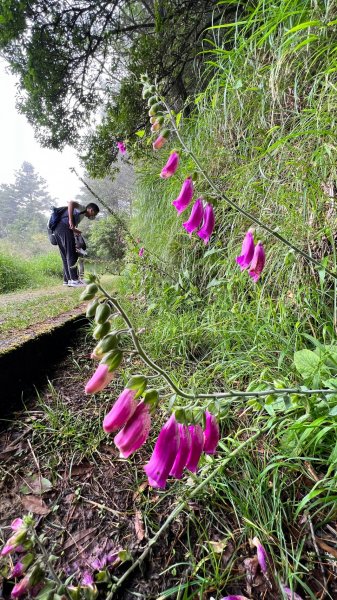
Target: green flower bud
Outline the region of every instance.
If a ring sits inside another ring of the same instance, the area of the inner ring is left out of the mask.
[[[111,314],[111,310],[110,306],[106,303],[102,303],[97,307],[95,315],[95,319],[96,323],[101,324],[103,324],[109,318]]]
[[[96,284],[92,283],[88,285],[82,293],[80,297],[81,300],[89,300],[93,298],[95,298],[94,297],[98,291],[98,288]]]
[[[159,115],[156,119],[160,126],[161,125],[164,123],[164,117],[163,115]]]
[[[152,105],[149,111],[149,116],[153,116],[157,115],[162,108],[162,107],[161,103],[157,103],[153,105]]]
[[[68,586],[68,593],[72,600],[80,600],[80,587],[78,586]]]
[[[155,96],[153,96],[149,98],[148,103],[149,107],[150,107],[158,103],[158,98]]]
[[[102,324],[99,325],[94,329],[93,334],[94,339],[99,340],[101,339],[109,333],[111,326],[110,322],[108,321],[107,321]]]
[[[94,316],[96,312],[96,309],[99,304],[99,300],[98,299],[94,299],[90,304],[88,304],[86,312],[86,317],[88,317],[89,318]]]
[[[137,390],[137,394],[136,394],[135,398],[138,398],[143,393],[146,388],[147,384],[147,379],[145,376],[141,375],[135,375],[130,378],[126,385],[126,388],[132,390]]]
[[[119,350],[118,349],[114,349],[105,355],[103,359],[101,360],[100,364],[107,364],[108,366],[108,370],[111,372],[117,369],[119,366],[121,362],[123,357],[123,353]]]
[[[158,391],[154,389],[149,389],[151,390],[147,390],[143,395],[143,398],[144,402],[151,405],[154,409],[157,405],[159,400],[159,395]]]
[[[169,129],[163,129],[161,133],[160,134],[162,137],[167,138],[169,137],[170,133]]]
[[[152,94],[153,95],[156,91],[156,89],[154,85],[150,85],[150,86],[149,88]]]
[[[143,98],[146,99],[150,98],[152,96],[152,92],[150,91],[149,87],[144,87],[144,89],[142,95]]]
[[[116,332],[111,332],[102,339],[101,340],[94,350],[94,354],[98,355],[98,357],[101,353],[102,355],[111,350],[115,349],[117,346],[119,341],[119,337]]]
[[[186,414],[184,409],[182,408],[177,408],[175,411],[175,417],[178,423],[185,424],[187,424]]]

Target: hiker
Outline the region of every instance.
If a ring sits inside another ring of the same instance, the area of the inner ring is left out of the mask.
[[[77,264],[78,256],[76,252],[75,239],[74,234],[81,234],[78,225],[85,216],[90,220],[94,220],[99,211],[99,207],[94,202],[84,206],[75,201],[68,202],[68,207],[69,208],[64,210],[53,232],[60,252],[63,263],[63,285],[67,285],[71,287],[76,287],[86,285],[79,278]]]
[[[88,255],[86,250],[87,246],[84,237],[80,234],[75,233],[75,244],[76,252],[78,256],[78,266],[79,278],[81,281],[84,275],[84,257]]]

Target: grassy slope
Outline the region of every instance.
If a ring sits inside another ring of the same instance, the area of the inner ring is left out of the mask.
[[[164,267],[177,282],[179,274],[181,287],[173,286],[166,276],[157,277],[147,266],[146,259],[130,265],[120,289],[124,296],[134,290],[128,306],[139,326],[145,326],[144,342],[151,355],[171,370],[181,386],[205,391],[263,385],[323,385],[324,355],[318,376],[303,380],[293,364],[294,351],[307,347],[314,349],[313,338],[323,344],[335,344],[333,283],[315,271],[264,231],[257,231],[257,237],[263,239],[267,252],[267,265],[261,282],[256,285],[234,265],[245,230],[251,225],[211,192],[201,176],[196,191],[217,204],[217,229],[208,252],[197,238],[189,240],[170,202],[178,195],[182,179],[195,168],[190,158],[183,156],[178,176],[163,182],[157,176],[168,154],[165,149],[142,165],[139,175],[134,232],[166,262]],[[322,192],[322,184],[335,178],[335,49],[335,9],[333,4],[286,1],[280,3],[258,2],[242,24],[228,28],[229,36],[225,49],[217,45],[217,32],[214,28],[214,47],[206,57],[214,76],[206,92],[196,98],[196,115],[181,122],[181,129],[207,171],[226,194],[307,251],[327,256],[326,262],[333,270],[335,263],[329,242],[321,243],[324,235],[330,240],[335,223],[329,198]],[[225,505],[237,523],[237,530],[220,533],[237,542],[257,534],[272,554],[277,581],[289,582],[304,596],[314,598],[317,588],[306,577],[313,567],[305,539],[311,535],[296,511],[308,510],[316,531],[334,516],[336,422],[333,416],[336,399],[314,397],[309,401],[293,397],[277,405],[272,397],[263,403],[238,401],[222,408],[223,450],[232,446],[233,440],[265,424],[271,414],[280,420],[276,432],[256,449],[237,459],[209,488],[213,500],[209,508],[215,519],[218,505]],[[190,559],[199,580],[183,596],[189,599],[211,587],[228,590],[237,576],[232,561],[222,569],[212,552],[201,568]],[[329,376],[335,377],[335,363],[330,364]],[[324,557],[328,565],[332,557],[328,554]],[[200,544],[205,534],[200,531]]]

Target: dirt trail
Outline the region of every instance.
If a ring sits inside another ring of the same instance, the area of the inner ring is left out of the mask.
[[[0,354],[5,353],[41,335],[61,326],[67,322],[85,313],[86,303],[80,302],[78,293],[75,297],[72,288],[67,288],[61,284],[49,288],[35,289],[0,295],[0,329],[2,328],[0,335]],[[28,306],[30,313],[26,323],[20,322],[20,316],[28,314]]]

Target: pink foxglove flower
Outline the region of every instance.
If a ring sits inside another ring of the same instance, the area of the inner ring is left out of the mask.
[[[117,142],[117,145],[120,153],[123,155],[126,153],[126,144],[125,146],[124,142]]]
[[[91,378],[87,383],[85,387],[85,394],[93,394],[98,392],[102,390],[110,383],[114,376],[113,372],[109,372],[109,368],[107,364],[100,364],[97,368],[94,374]]]
[[[114,439],[114,442],[120,452],[121,457],[127,458],[134,452],[140,448],[146,441],[149,434],[151,423],[150,406],[144,402],[140,402],[135,411],[121,431],[117,435]]]
[[[13,520],[11,524],[11,528],[13,531],[17,531],[19,529],[24,526],[23,519],[21,518],[17,518]]]
[[[257,551],[257,557],[261,570],[263,574],[266,574],[268,569],[268,558],[267,553],[265,549],[262,545],[257,537],[253,537],[252,544],[256,547]]]
[[[204,218],[203,223],[201,229],[196,233],[203,240],[206,245],[208,243],[213,231],[215,223],[215,219],[213,207],[211,204],[207,204],[204,211]]]
[[[103,428],[106,433],[111,433],[116,431],[125,425],[130,418],[131,418],[137,407],[137,402],[135,398],[137,391],[126,388],[120,395],[118,399],[117,399],[109,413],[105,417],[103,423]]]
[[[1,552],[1,557],[11,553],[27,540],[27,529],[25,525],[18,525],[18,526],[15,530],[15,532],[7,541]]]
[[[198,198],[194,204],[189,218],[183,225],[183,226],[190,235],[199,227],[203,218],[204,213],[203,202],[201,198]]]
[[[288,587],[287,586],[283,586],[283,590],[289,600],[303,600],[301,596],[294,592]]]
[[[204,436],[202,428],[199,424],[189,426],[189,429],[191,437],[191,446],[189,454],[187,460],[186,464],[186,468],[190,471],[196,473],[198,465],[203,449],[204,441]]]
[[[204,432],[204,444],[203,451],[207,454],[214,454],[220,438],[219,427],[216,417],[207,411],[206,412],[206,424]]]
[[[140,249],[138,253],[139,257],[143,257],[144,251],[144,247],[140,248]]]
[[[178,168],[179,164],[179,154],[175,151],[171,153],[169,158],[166,164],[163,168],[160,174],[160,177],[166,179],[174,175]]]
[[[254,282],[257,282],[260,276],[265,265],[265,253],[264,248],[262,242],[259,241],[255,247],[253,258],[248,272],[249,276],[253,278]]]
[[[178,424],[180,440],[180,446],[173,465],[170,472],[170,475],[178,479],[182,479],[183,470],[186,464],[189,455],[191,444],[191,436],[189,430],[187,426],[182,424]]]
[[[170,418],[162,428],[157,439],[150,461],[145,465],[144,469],[148,477],[149,484],[153,487],[160,488],[165,488],[167,479],[176,457],[180,444],[178,424],[173,413]]]
[[[157,121],[159,120],[154,120],[151,127],[151,132],[153,133],[160,130],[161,124]]]
[[[172,203],[177,210],[179,214],[185,210],[189,205],[192,199],[194,190],[192,178],[188,176],[183,183],[179,196]]]
[[[165,136],[161,135],[160,134],[153,144],[153,149],[156,150],[157,150],[163,147],[163,145],[167,142],[167,138]]]
[[[246,597],[241,595],[230,595],[220,599],[223,600],[250,600]]]
[[[19,598],[27,593],[31,587],[29,574],[28,576],[27,574],[23,579],[14,586],[11,593],[11,597],[14,598]]]
[[[248,268],[253,258],[255,245],[254,246],[254,241],[253,237],[254,229],[250,228],[247,232],[244,239],[242,244],[241,255],[236,258],[236,263],[240,265],[241,271],[242,271]]]

